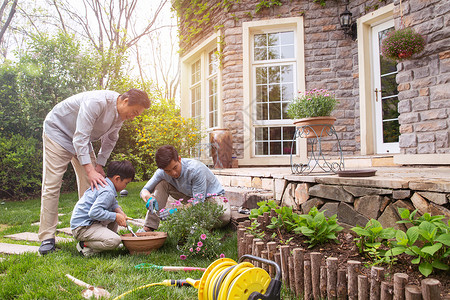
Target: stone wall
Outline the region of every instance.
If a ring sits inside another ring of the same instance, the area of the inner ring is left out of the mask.
[[[399,103],[398,107],[400,115],[400,147],[403,154],[450,153],[450,146],[449,141],[450,129],[450,1],[429,0],[431,1],[402,1],[403,21],[406,27],[411,27],[424,36],[426,43],[425,51],[414,59],[399,63],[398,68],[397,82],[399,86]],[[401,25],[400,0],[395,0],[396,16],[395,23],[397,28]]]
[[[450,193],[444,188],[431,191],[425,186],[417,185],[415,190],[391,184],[397,188],[375,187],[362,186],[365,184],[351,185],[338,185],[317,183],[295,182],[284,181],[277,184],[286,186],[283,193],[278,195],[278,199],[283,205],[290,206],[302,213],[308,213],[312,207],[316,206],[321,211],[326,210],[325,214],[329,217],[336,214],[339,222],[348,228],[354,227],[356,225],[364,226],[371,219],[376,219],[385,227],[393,227],[397,229],[405,229],[403,224],[396,224],[400,219],[398,212],[398,208],[405,208],[411,211],[418,209],[420,215],[427,212],[433,215],[445,215],[447,222],[450,218],[450,202],[449,204]]]

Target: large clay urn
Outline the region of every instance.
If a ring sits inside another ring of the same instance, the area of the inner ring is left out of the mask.
[[[212,159],[213,157],[214,168],[232,168],[232,137],[231,133],[229,129],[222,128],[218,128],[213,130],[210,134],[211,151]]]

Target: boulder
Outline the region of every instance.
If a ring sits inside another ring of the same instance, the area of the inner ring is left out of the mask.
[[[309,195],[326,199],[336,200],[342,202],[353,203],[354,199],[353,195],[345,191],[342,186],[326,185],[322,184],[318,184],[309,188]]]

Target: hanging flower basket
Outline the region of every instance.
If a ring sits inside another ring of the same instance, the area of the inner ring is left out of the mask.
[[[418,34],[411,28],[402,28],[402,29],[391,31],[387,36],[382,42],[381,48],[382,54],[385,57],[395,61],[400,61],[405,60],[411,58],[415,54],[417,54],[423,51],[425,46],[425,41],[422,35]]]

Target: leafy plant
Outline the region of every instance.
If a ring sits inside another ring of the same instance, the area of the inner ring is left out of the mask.
[[[223,212],[223,208],[216,203],[208,202],[197,202],[192,199],[189,201],[193,204],[182,206],[180,201],[174,202],[178,207],[177,211],[169,215],[167,219],[161,223],[160,230],[167,232],[169,238],[177,247],[182,253],[180,258],[185,259],[188,257],[201,256],[208,258],[217,258],[219,249],[221,244],[216,233],[212,230],[220,224],[219,218]]]
[[[260,215],[263,215],[265,211],[266,212],[270,212],[272,208],[273,209],[274,209],[278,207],[277,203],[273,200],[268,200],[264,201],[261,201],[256,204],[260,207],[258,208],[252,209],[250,212],[249,218],[252,219],[256,218]]]
[[[395,262],[393,258],[385,255],[387,251],[391,248],[390,240],[395,237],[396,231],[394,228],[383,228],[380,222],[374,219],[370,219],[366,224],[364,228],[358,225],[350,229],[360,237],[353,239],[358,247],[360,253],[364,255],[373,261],[372,265],[376,265],[382,263],[387,263],[391,264]]]
[[[425,41],[423,37],[419,34],[415,32],[412,28],[401,28],[403,29],[395,30],[389,32],[386,38],[382,40],[381,50],[383,56],[395,61],[399,61],[407,59],[411,57],[412,55],[417,54],[423,51],[425,46]]]
[[[336,215],[331,216],[333,217],[327,218],[324,214],[324,212],[319,212],[317,207],[313,207],[308,214],[300,215],[298,225],[294,230],[297,233],[301,233],[310,239],[305,242],[310,244],[307,248],[311,248],[316,245],[325,243],[331,240],[333,241],[337,241],[336,234],[344,228],[337,224]]]
[[[417,210],[410,213],[409,210],[400,208],[399,210],[402,220],[397,223],[409,223],[413,225],[405,232],[401,230],[397,230],[396,235],[396,244],[394,248],[385,255],[397,255],[404,253],[415,257],[411,262],[419,265],[419,271],[426,277],[430,275],[434,269],[438,269],[446,271],[450,269],[449,265],[450,261],[450,229],[449,224],[445,224],[442,220],[445,216],[432,216],[427,213],[418,218],[415,218]]]
[[[260,224],[258,223],[256,219],[255,219],[251,222],[251,226],[246,228],[248,233],[252,235],[256,238],[263,239],[265,236],[265,232],[261,230],[258,228]]]
[[[293,231],[298,225],[298,223],[300,219],[299,215],[293,212],[293,208],[291,207],[283,206],[279,208],[274,209],[277,214],[277,216],[276,217],[272,217],[271,222],[272,223],[267,226],[267,228],[272,229],[278,229],[284,228],[288,233]]]
[[[298,96],[291,102],[289,104],[287,108],[287,114],[290,118],[295,119],[325,116],[329,116],[336,106],[338,102],[332,94],[328,90],[324,89],[314,89],[305,93],[299,92],[299,96]]]

